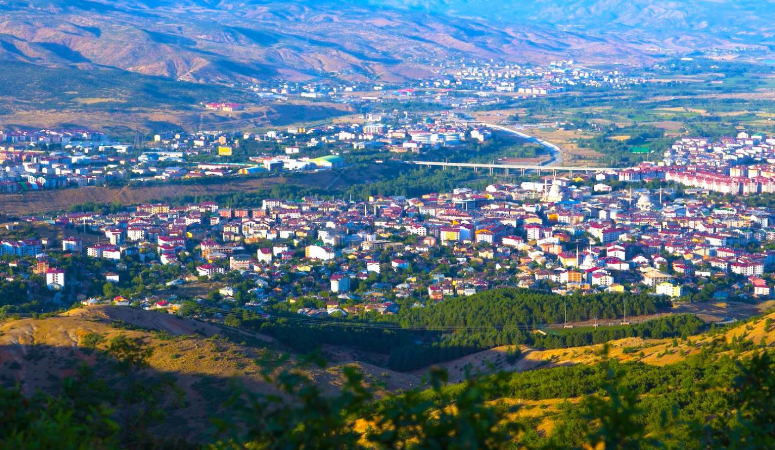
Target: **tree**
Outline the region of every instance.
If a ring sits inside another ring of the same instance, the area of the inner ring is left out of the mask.
[[[115,291],[113,283],[109,282],[106,282],[103,286],[103,293],[104,297],[109,299],[115,297],[116,294]]]

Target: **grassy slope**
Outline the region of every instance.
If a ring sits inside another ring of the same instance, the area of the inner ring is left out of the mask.
[[[192,436],[205,432],[207,419],[218,413],[219,406],[228,398],[230,382],[236,380],[255,392],[269,392],[272,388],[261,378],[262,360],[276,360],[285,349],[266,336],[234,330],[158,312],[145,311],[121,307],[95,307],[77,309],[57,316],[44,319],[25,319],[0,323],[0,383],[11,387],[19,382],[24,391],[30,393],[38,389],[56,393],[63,377],[72,376],[81,363],[95,365],[98,369],[106,367],[94,353],[83,348],[84,336],[90,333],[100,334],[107,340],[120,334],[133,338],[140,338],[154,349],[149,372],[175,375],[179,386],[187,395],[183,408],[171,411],[171,418],[180,425],[175,427],[180,433]],[[341,370],[344,365],[356,364],[366,374],[368,380],[383,382],[388,390],[404,389],[419,385],[419,379],[411,375],[396,373],[370,365],[353,361],[340,363],[327,368],[303,367],[299,369],[332,393],[342,384]],[[293,358],[280,367],[297,367],[297,360]],[[117,328],[116,323],[130,324],[137,329]],[[110,379],[110,373],[103,373],[104,379]],[[228,335],[228,339],[216,337]]]
[[[237,380],[256,392],[267,392],[272,389],[261,377],[262,364],[256,361],[277,358],[284,348],[267,336],[239,331],[163,313],[116,307],[79,308],[47,319],[27,319],[0,323],[0,382],[9,386],[19,383],[27,393],[39,389],[55,392],[63,377],[72,375],[81,362],[101,366],[97,355],[81,347],[87,333],[98,333],[107,340],[119,334],[140,338],[154,349],[149,371],[174,375],[186,395],[186,405],[181,409],[172,411],[172,417],[181,422],[180,431],[193,436],[204,432],[206,418],[218,413],[219,406],[229,393],[229,380]],[[775,312],[713,335],[707,334],[693,337],[685,341],[668,339],[648,340],[631,338],[610,342],[608,357],[622,362],[637,361],[659,366],[677,363],[717,340],[730,342],[741,337],[759,344],[775,345],[775,335],[772,331]],[[485,369],[488,363],[500,370],[521,371],[575,364],[593,364],[603,360],[601,344],[586,347],[541,351],[525,348],[523,357],[513,364],[505,363],[506,348],[497,348],[442,365],[451,371],[451,382],[461,381],[466,367],[475,371]],[[305,367],[300,369],[329,392],[337,392],[342,381],[341,368],[345,365],[356,365],[364,372],[368,381],[383,383],[388,391],[398,391],[422,385],[421,378],[425,371],[409,374],[393,372],[370,364],[342,360],[325,369]],[[553,426],[552,416],[561,402],[577,403],[579,399],[550,399],[539,401],[527,401],[515,398],[506,401],[525,406],[518,413],[520,417],[539,419],[544,432]],[[282,367],[299,367],[293,358]]]
[[[734,339],[748,340],[758,345],[763,343],[771,349],[775,345],[775,311],[737,326],[733,325],[714,335],[708,333],[692,337],[686,340],[628,338],[610,342],[606,354],[603,345],[599,345],[543,351],[523,347],[523,356],[515,363],[508,363],[505,357],[508,347],[499,347],[440,365],[449,371],[451,383],[458,383],[464,381],[466,372],[488,371],[492,368],[504,371],[519,372],[580,364],[590,365],[602,362],[606,359],[622,362],[632,362],[637,361],[660,367],[680,363],[690,356],[700,353],[704,347],[712,346],[713,342],[732,343]],[[582,401],[583,397],[575,398],[555,398],[539,400],[530,400],[519,398],[510,398],[500,399],[507,405],[520,407],[513,417],[519,420],[528,420],[535,424],[537,431],[545,436],[550,434],[557,424],[557,415],[565,405],[576,405]],[[725,355],[732,357],[734,351],[720,352],[717,357]],[[744,352],[741,356],[745,356],[751,352]]]

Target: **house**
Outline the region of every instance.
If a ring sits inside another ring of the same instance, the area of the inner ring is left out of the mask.
[[[579,271],[566,271],[565,274],[565,282],[571,284],[582,284],[584,277],[584,273]]]
[[[693,267],[691,263],[683,262],[676,262],[674,263],[673,264],[673,269],[676,273],[690,275],[693,273]]]
[[[62,269],[52,268],[46,271],[46,281],[47,287],[51,290],[59,290],[65,287],[65,273]]]
[[[337,293],[348,292],[350,289],[350,278],[342,273],[337,273],[332,275],[330,280],[331,286],[331,292]]]
[[[629,260],[632,255],[632,252],[630,246],[616,244],[614,245],[609,245],[606,249],[607,256],[611,257],[616,258],[623,261]]]
[[[409,267],[409,263],[407,261],[400,259],[394,259],[391,261],[391,265],[393,269],[406,269]]]
[[[758,277],[753,276],[748,279],[752,282],[754,291],[753,292],[754,296],[759,297],[769,297],[771,294],[771,289],[766,283],[766,281]]]
[[[379,274],[381,271],[381,266],[379,262],[377,261],[369,260],[371,261],[367,261],[366,266],[367,271]]]
[[[126,234],[124,230],[119,228],[113,228],[105,231],[105,234],[109,241],[113,245],[123,245],[126,237]]]
[[[161,253],[160,258],[160,260],[161,264],[166,265],[176,264],[180,262],[178,256],[173,253]]]
[[[764,265],[762,262],[750,261],[738,261],[731,264],[730,267],[731,271],[736,274],[746,276],[762,275],[764,271]]]
[[[503,245],[508,247],[519,248],[524,244],[524,240],[520,237],[514,236],[508,236],[503,238],[501,242],[502,242]],[[538,227],[539,229],[540,231],[540,227]]]
[[[614,284],[614,280],[610,273],[603,270],[599,270],[592,273],[591,280],[591,284],[594,286],[610,286]]]
[[[559,261],[564,267],[579,267],[579,257],[577,253],[568,252],[564,252],[557,256]]]
[[[172,246],[179,250],[185,250],[186,239],[185,237],[177,236],[158,236],[157,241],[158,246],[168,245],[166,246]],[[203,248],[203,254],[204,252],[204,246]]]
[[[113,299],[113,302],[114,306],[130,306],[130,301],[122,296],[118,296]]]
[[[460,227],[442,227],[440,230],[440,237],[443,244],[447,242],[458,242],[461,238],[461,231]]]
[[[246,271],[251,268],[252,262],[250,256],[245,254],[239,255],[232,255],[230,258],[230,263],[229,267],[231,271]]]
[[[672,281],[673,277],[671,275],[665,274],[655,270],[647,272],[643,275],[644,277],[643,281],[647,286],[656,287],[658,284]]]
[[[199,276],[204,276],[209,278],[217,274],[225,272],[224,269],[211,264],[203,264],[205,265],[198,266],[197,269]]]
[[[678,298],[682,296],[682,285],[674,285],[668,282],[662,282],[656,285],[656,295],[667,296],[673,298]]]
[[[336,254],[333,248],[316,245],[312,245],[305,248],[305,254],[306,258],[310,259],[326,261],[332,260],[336,258]]]
[[[83,241],[79,238],[65,238],[62,242],[63,252],[72,252],[79,253],[83,251]]]
[[[94,245],[87,248],[87,256],[95,258],[102,258],[104,250],[109,249],[113,249],[114,247],[113,245],[105,243],[99,243]]]
[[[119,283],[120,281],[120,277],[117,273],[110,272],[105,275],[106,282],[115,283]]]
[[[349,313],[342,309],[338,301],[334,300],[329,300],[326,304],[325,314],[329,315],[336,314],[340,314],[345,316]]]
[[[121,250],[117,247],[113,247],[108,249],[104,249],[102,253],[102,257],[105,259],[110,259],[116,261],[120,260],[122,255]]]
[[[273,250],[268,248],[260,248],[257,252],[257,261],[260,263],[271,264],[273,260]]]

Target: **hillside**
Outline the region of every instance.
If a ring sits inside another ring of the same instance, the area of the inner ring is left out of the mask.
[[[94,0],[90,1],[36,0],[20,3],[0,0],[0,60],[24,62],[51,67],[110,68],[180,80],[211,83],[251,82],[273,78],[305,80],[325,73],[349,80],[375,79],[387,82],[411,79],[429,73],[430,63],[463,57],[479,59],[522,59],[543,61],[570,56],[583,60],[610,62],[611,56],[623,61],[640,61],[673,52],[736,46],[743,43],[764,48],[775,30],[762,12],[772,10],[772,3],[752,0],[724,5],[731,10],[723,19],[716,13],[715,2],[696,0],[690,2],[595,0],[568,2],[505,2],[496,9],[485,1],[376,1],[314,2],[265,0],[241,1],[180,0],[159,2]]]
[[[607,345],[608,352],[604,354],[604,344],[548,350],[538,350],[525,346],[521,347],[521,357],[511,363],[507,362],[506,354],[512,347],[504,346],[481,352],[438,365],[448,371],[452,382],[464,382],[467,372],[488,372],[492,369],[519,372],[563,366],[582,365],[593,365],[609,359],[623,363],[632,362],[640,362],[655,366],[663,366],[684,361],[687,357],[701,353],[706,348],[717,347],[737,341],[748,341],[758,344],[764,343],[769,347],[775,346],[775,311],[737,326],[733,325],[714,334],[706,333],[684,339],[656,339],[628,338],[611,341]],[[415,375],[421,375],[424,371],[417,371]]]
[[[81,308],[43,319],[25,319],[0,323],[0,379],[21,381],[27,390],[51,389],[56,381],[49,377],[44,379],[37,363],[51,356],[58,363],[45,362],[58,373],[66,375],[75,363],[70,352],[76,351],[77,360],[88,361],[87,356],[77,354],[85,335],[95,332],[107,339],[119,334],[143,338],[156,350],[151,360],[154,370],[200,376],[228,377],[236,374],[247,379],[258,388],[262,383],[250,377],[257,374],[258,370],[240,369],[244,365],[251,366],[253,359],[266,352],[279,353],[289,350],[269,336],[233,329],[159,312],[152,312],[129,308],[105,307]],[[602,355],[603,344],[548,350],[536,350],[522,345],[520,357],[509,364],[505,359],[510,346],[498,347],[437,365],[449,372],[451,383],[464,381],[466,370],[475,373],[487,372],[493,369],[518,372],[560,366],[597,364],[605,358],[624,362],[640,362],[657,366],[672,364],[699,353],[705,347],[745,340],[770,346],[775,345],[775,312],[729,328],[713,334],[707,333],[685,339],[654,339],[628,338],[608,342],[608,354]],[[328,354],[337,356],[337,364],[357,364],[369,373],[385,372],[379,376],[386,379],[388,390],[400,390],[419,385],[419,379],[427,373],[427,369],[404,374],[347,359],[351,353],[345,348],[327,345]],[[208,354],[223,345],[223,349],[215,352],[232,355],[220,360]],[[7,371],[14,361],[22,366],[18,373]],[[41,348],[50,348],[50,355],[35,354]],[[321,381],[335,384],[335,380],[324,377]],[[335,373],[338,368],[332,367],[327,373]],[[61,357],[68,353],[71,359]]]
[[[18,384],[27,395],[39,390],[56,394],[64,377],[73,377],[81,363],[93,364],[110,384],[114,384],[116,374],[106,370],[102,357],[87,347],[96,335],[104,343],[119,335],[139,339],[153,351],[147,373],[157,375],[172,375],[185,396],[184,407],[175,410],[173,415],[179,424],[177,436],[206,438],[208,419],[216,414],[230,394],[230,382],[237,381],[253,392],[269,393],[275,391],[262,377],[263,361],[281,361],[280,369],[296,367],[326,392],[336,393],[342,383],[341,369],[346,366],[357,366],[370,382],[380,382],[389,390],[401,390],[418,386],[420,378],[353,361],[335,363],[329,367],[301,366],[296,358],[283,363],[279,357],[286,349],[266,336],[221,327],[160,312],[152,312],[121,307],[98,307],[76,309],[60,315],[43,319],[25,319],[0,323],[0,385],[11,387]]]
[[[325,397],[299,392],[290,403],[284,401],[279,416],[252,405],[251,413],[282,425],[311,419],[310,430],[342,427],[342,440],[366,433],[365,423],[390,427],[390,421],[380,424],[382,413],[395,407],[393,420],[421,420],[417,418],[402,418],[403,408],[421,408],[423,427],[436,426],[426,420],[440,410],[452,415],[437,425],[460,431],[459,427],[476,426],[477,414],[457,418],[456,408],[485,408],[499,424],[503,420],[520,424],[520,445],[530,449],[558,434],[583,443],[590,422],[578,422],[587,413],[604,420],[606,406],[589,397],[605,388],[615,377],[632,389],[620,407],[637,414],[684,406],[688,409],[672,419],[679,427],[716,410],[725,400],[727,386],[740,368],[735,363],[753,353],[756,347],[775,346],[775,312],[727,329],[684,339],[625,339],[611,342],[606,355],[600,345],[539,352],[526,348],[517,363],[504,363],[503,347],[445,364],[450,371],[450,382],[466,381],[464,385],[439,386],[428,392],[394,396],[389,393],[424,387],[419,377],[433,373],[427,370],[412,374],[397,373],[369,364],[341,361],[325,369],[300,363],[300,358],[278,358],[285,349],[270,337],[166,314],[119,307],[79,308],[45,319],[24,319],[0,323],[0,380],[6,388],[18,385],[27,396],[38,390],[55,394],[61,389],[63,377],[78,377],[80,364],[90,364],[108,389],[126,388],[119,366],[111,367],[112,347],[116,337],[123,336],[153,350],[143,376],[171,378],[184,402],[165,405],[165,421],[152,428],[169,438],[180,437],[192,442],[212,442],[216,434],[207,424],[212,417],[231,417],[238,412],[224,409],[224,403],[234,391],[235,381],[252,393],[278,394],[278,386],[265,378],[267,367],[276,378],[281,370],[290,368],[319,387]],[[385,401],[372,408],[357,393],[349,368],[356,368]],[[348,411],[367,420],[354,422],[345,414],[340,417],[322,417],[296,402],[321,408],[353,408]],[[509,371],[495,378],[461,378],[463,371],[493,370]],[[255,439],[272,440],[268,424],[251,424]],[[659,437],[667,442],[684,442],[689,431],[676,429]],[[708,391],[715,401],[703,403],[694,391],[706,385],[721,388]],[[320,439],[298,428],[292,439]],[[652,434],[660,423],[643,416]],[[568,442],[551,448],[570,448]],[[175,422],[174,431],[163,425]],[[92,394],[84,392],[82,402]],[[492,366],[481,364],[487,358]],[[382,440],[390,435],[375,435]]]
[[[377,11],[353,1],[343,7],[339,2],[319,2],[314,8],[303,2],[256,1],[248,2],[222,1],[185,1],[150,3],[134,1],[36,1],[27,3],[0,1],[0,54],[4,59],[39,64],[86,68],[107,67],[180,80],[214,83],[250,82],[276,78],[303,80],[325,73],[333,73],[349,79],[362,80],[371,77],[384,81],[402,80],[426,73],[427,62],[463,56],[494,58],[517,36],[507,31],[489,30],[486,23],[420,13],[407,15],[401,11],[382,8]],[[533,45],[526,38],[523,44]],[[554,40],[547,35],[543,39]]]
[[[723,4],[728,12],[719,16],[712,0],[694,0],[687,2],[602,0],[502,2],[495,9],[486,1],[347,0],[343,2],[324,0],[312,4],[298,0],[182,0],[151,2],[136,0],[32,0],[23,2],[0,0],[0,122],[7,126],[29,128],[83,127],[104,130],[112,136],[128,135],[140,130],[247,128],[277,126],[350,114],[355,110],[343,104],[304,101],[278,105],[255,105],[246,85],[258,82],[301,82],[323,78],[337,82],[400,83],[435,76],[447,62],[461,60],[489,60],[536,64],[571,58],[586,64],[647,64],[698,51],[720,51],[727,59],[761,57],[771,52],[775,27],[768,19],[774,4],[759,0]],[[239,113],[216,113],[202,109],[199,102],[242,102],[249,106]]]
[[[457,16],[478,16],[504,23],[528,23],[557,26],[562,29],[602,34],[612,34],[627,30],[640,33],[644,40],[657,38],[659,34],[672,36],[681,35],[705,36],[720,41],[726,38],[758,44],[762,42],[761,38],[772,38],[774,27],[767,17],[775,11],[774,3],[764,0],[745,0],[733,2],[722,2],[715,0],[565,0],[515,1],[505,2],[496,9],[486,0],[433,0],[429,1],[405,0],[371,0],[373,4],[389,4],[395,7],[413,10],[438,11]]]

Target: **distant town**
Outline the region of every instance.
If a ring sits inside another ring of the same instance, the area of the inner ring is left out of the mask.
[[[261,99],[268,101],[282,101],[298,97],[310,99],[325,99],[346,103],[372,102],[393,99],[419,99],[431,103],[458,108],[467,108],[497,102],[497,97],[487,98],[498,93],[525,96],[539,96],[559,93],[579,88],[597,88],[626,89],[632,86],[653,82],[654,78],[638,68],[621,65],[619,69],[605,70],[586,67],[573,60],[557,61],[542,65],[460,60],[430,63],[436,70],[436,74],[408,85],[391,85],[383,83],[339,84],[328,81],[319,81],[307,83],[296,83],[279,80],[249,87]],[[218,107],[214,105],[209,108],[224,111],[236,110],[229,105]],[[477,93],[470,97],[457,97],[456,91]]]

